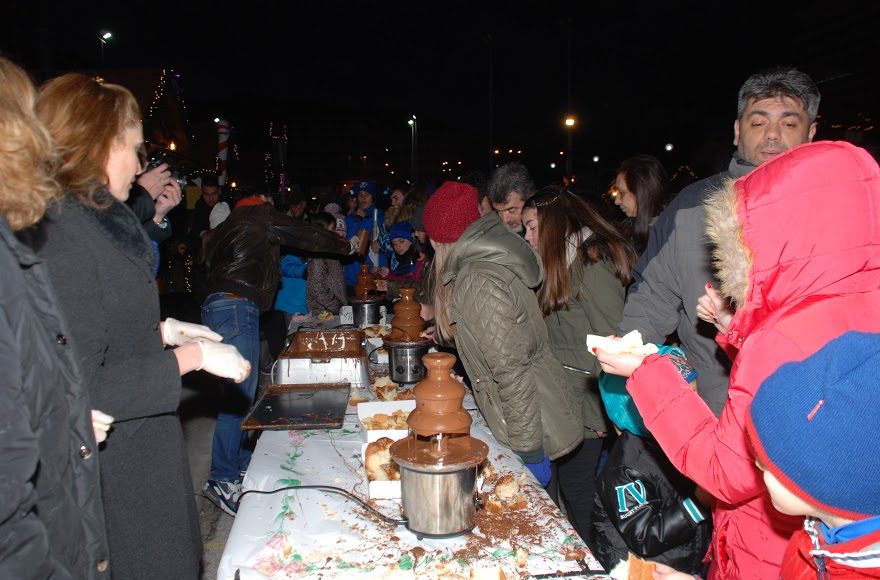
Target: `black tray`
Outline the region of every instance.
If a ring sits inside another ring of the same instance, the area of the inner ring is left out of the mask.
[[[242,430],[301,430],[329,428],[334,429],[342,427],[349,399],[351,386],[349,382],[334,383],[294,384],[273,384],[268,386],[244,419],[241,426]]]

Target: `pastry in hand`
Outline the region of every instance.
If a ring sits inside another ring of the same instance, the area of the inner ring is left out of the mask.
[[[589,334],[586,341],[589,352],[594,354],[594,349],[597,348],[610,354],[634,354],[645,356],[657,353],[659,349],[655,344],[651,343],[644,344],[641,333],[637,330],[634,330],[618,339]]]

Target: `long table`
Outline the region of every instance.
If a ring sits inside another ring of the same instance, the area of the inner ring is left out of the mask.
[[[472,434],[489,445],[489,458],[497,472],[521,475],[527,506],[510,515],[507,530],[475,529],[472,533],[452,539],[419,539],[405,527],[376,521],[361,506],[340,496],[316,490],[289,490],[269,495],[249,494],[243,497],[217,573],[220,580],[240,580],[295,578],[469,578],[480,572],[496,578],[501,570],[507,578],[552,577],[608,578],[573,528],[512,451],[497,443],[478,411],[473,410]],[[326,485],[340,487],[365,499],[369,496],[361,458],[362,438],[356,415],[347,415],[342,430],[266,431],[260,436],[242,489],[268,491],[291,485]],[[400,500],[375,500],[370,502],[391,518],[402,518]]]

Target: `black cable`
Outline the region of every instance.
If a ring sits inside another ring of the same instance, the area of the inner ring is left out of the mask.
[[[292,485],[283,487],[278,489],[265,491],[255,489],[246,491],[240,494],[239,501],[246,495],[252,493],[268,495],[288,490],[305,489],[314,489],[345,496],[345,497],[354,501],[386,522],[399,526],[408,524],[408,519],[399,519],[390,518],[368,504],[360,498],[344,489],[332,486],[316,485]]]

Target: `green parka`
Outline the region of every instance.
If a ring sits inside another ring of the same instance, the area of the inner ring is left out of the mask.
[[[523,239],[511,233],[494,212],[474,222],[456,243],[444,269],[442,283],[453,284],[452,322],[455,326],[455,345],[472,384],[476,401],[494,436],[517,453],[526,462],[537,463],[545,456],[555,459],[575,449],[584,438],[579,403],[559,362],[551,353],[545,324],[532,288],[538,285],[543,277],[538,257]]]
[[[622,316],[625,296],[625,289],[614,273],[611,265],[606,260],[593,263],[587,263],[580,272],[582,276],[575,275],[578,271],[570,267],[571,283],[569,309],[552,312],[545,318],[551,350],[561,363],[589,371],[591,376],[568,370],[564,370],[580,403],[581,417],[585,432],[585,438],[597,438],[599,432],[607,432],[609,428],[598,391],[597,379],[601,369],[596,358],[587,349],[586,338],[589,333],[604,336],[613,335]]]

